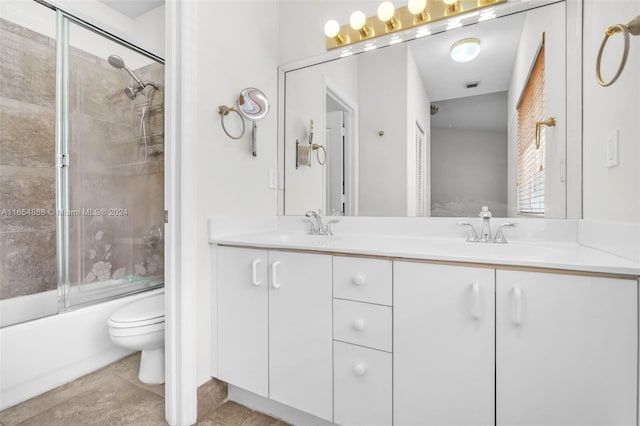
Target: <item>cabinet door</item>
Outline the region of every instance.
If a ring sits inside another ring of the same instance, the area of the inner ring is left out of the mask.
[[[636,425],[638,320],[637,313],[637,281],[614,279],[513,271],[497,271],[497,344],[496,407],[497,425],[565,426],[570,425]]]
[[[403,262],[394,262],[394,342],[393,353],[394,375],[394,426],[494,425],[494,330],[494,269],[485,269]]]
[[[269,322],[270,341],[269,354],[270,383],[269,398],[322,418],[332,420],[333,415],[332,394],[332,267],[331,256],[323,255],[270,251],[269,256],[270,263]]]
[[[241,248],[219,247],[217,255],[218,299],[218,371],[220,379],[227,382],[260,395],[268,397],[268,258],[267,251],[261,250]]]

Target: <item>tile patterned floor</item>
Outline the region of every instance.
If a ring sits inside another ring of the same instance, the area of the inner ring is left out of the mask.
[[[35,426],[157,426],[166,425],[164,418],[164,385],[145,385],[137,379],[139,361],[139,352],[93,373],[34,398],[0,412],[0,426],[12,426],[16,425]],[[284,422],[255,411],[231,401],[226,401],[227,391],[227,384],[213,379],[198,388],[198,426],[287,426]]]

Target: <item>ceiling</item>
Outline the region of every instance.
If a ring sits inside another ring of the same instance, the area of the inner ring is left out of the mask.
[[[500,92],[450,100],[434,102],[432,104],[438,105],[439,109],[437,114],[431,116],[431,127],[440,128],[452,128],[462,130],[468,130],[501,133],[507,132],[507,104],[508,92]]]
[[[526,14],[521,13],[503,17],[425,37],[410,43],[417,65],[428,93],[432,102],[491,93],[507,91],[509,85]],[[481,49],[479,56],[472,61],[465,63],[456,63],[450,57],[450,48],[454,42],[467,37],[475,37],[480,39]],[[473,89],[464,89],[463,82],[480,81],[480,85]]]
[[[134,19],[160,6],[164,5],[165,1],[163,0],[100,0],[100,1],[116,11],[125,15],[132,19]]]

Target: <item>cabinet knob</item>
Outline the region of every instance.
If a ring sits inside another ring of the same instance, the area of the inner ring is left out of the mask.
[[[367,371],[364,365],[360,364],[356,364],[354,367],[354,373],[358,376],[363,376],[365,375]]]
[[[353,284],[360,286],[364,285],[365,283],[365,277],[361,274],[357,274],[359,275],[355,275],[352,279]]]
[[[365,321],[362,319],[355,319],[353,323],[353,328],[358,331],[363,331],[366,327]]]

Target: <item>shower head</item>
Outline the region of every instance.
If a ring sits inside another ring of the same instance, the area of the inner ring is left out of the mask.
[[[108,60],[109,64],[114,67],[120,69],[124,69],[138,84],[143,89],[145,85],[139,77],[130,69],[125,65],[124,60],[120,56],[116,55],[109,55]],[[128,93],[127,94],[132,100],[131,95],[130,97]],[[125,91],[126,93],[126,88]]]
[[[134,100],[141,89],[140,88],[136,89],[134,89],[130,87],[126,87],[124,90],[124,92],[130,100]]]
[[[123,60],[120,56],[116,55],[109,55],[108,60],[109,64],[116,68],[120,69],[125,67],[125,64]]]

